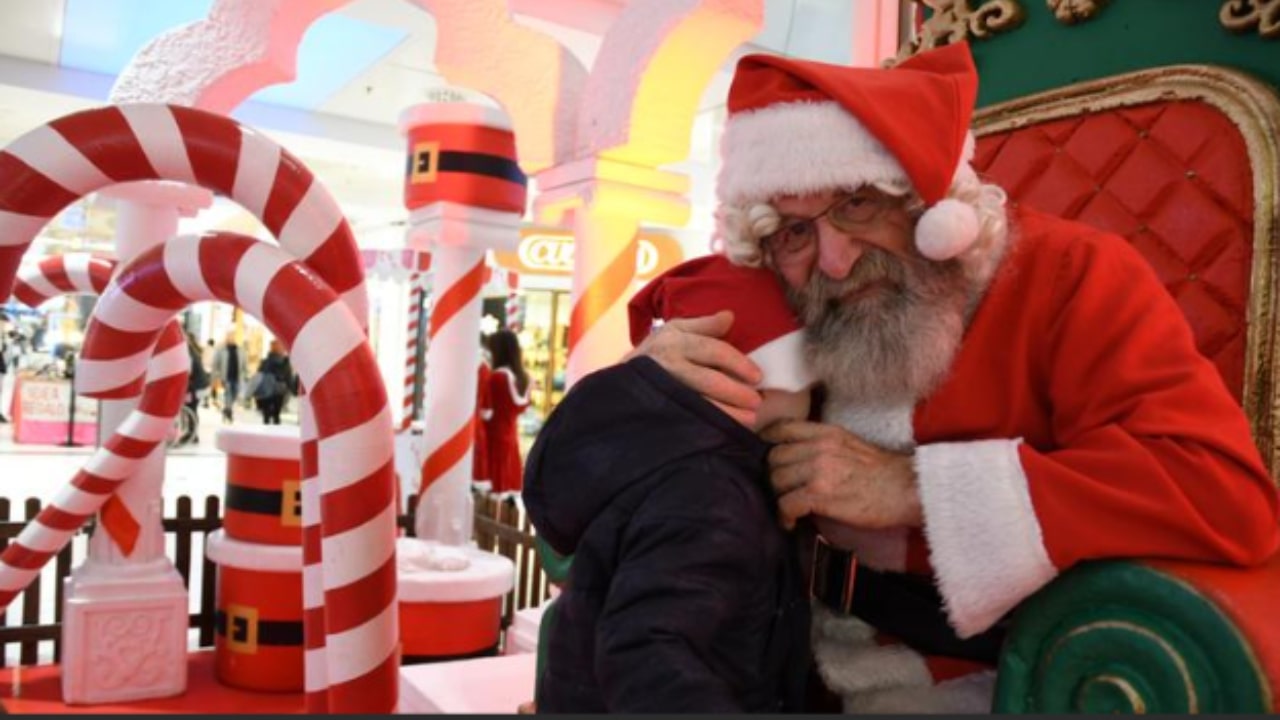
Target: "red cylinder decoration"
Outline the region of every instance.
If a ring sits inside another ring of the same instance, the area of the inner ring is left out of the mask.
[[[504,557],[470,548],[464,550],[433,545],[416,539],[400,538],[397,543],[399,622],[403,664],[443,661],[496,654],[500,637],[502,598],[512,590],[514,580],[510,561]],[[463,552],[470,562],[465,568],[450,570],[440,566],[441,561],[448,565],[446,555]]]
[[[250,426],[221,428],[216,436],[216,446],[227,453],[227,483],[224,527],[229,538],[246,542],[279,545],[300,545],[302,536],[301,500],[300,435],[295,427]]]
[[[221,530],[209,535],[206,555],[219,566],[217,588],[217,630],[215,642],[215,670],[217,679],[228,686],[269,692],[301,692],[304,688],[304,647],[302,593],[302,555],[300,547],[244,543],[227,537]]]
[[[405,186],[405,205],[411,212],[440,201],[506,212],[523,213],[525,209],[527,178],[517,164],[515,139],[508,120],[499,111],[485,112],[486,108],[464,103],[429,103],[410,107],[401,114],[400,123],[408,138]]]
[[[465,602],[430,603],[426,602],[399,602],[399,613],[403,659],[405,663],[448,660],[492,654],[496,654],[501,623],[501,596]]]

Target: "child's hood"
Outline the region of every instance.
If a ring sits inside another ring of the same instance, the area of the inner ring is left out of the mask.
[[[579,381],[543,427],[526,464],[523,498],[538,532],[558,553],[571,554],[588,526],[618,495],[636,488],[637,484],[660,482],[665,467],[684,458],[705,453],[718,453],[739,457],[756,473],[763,467],[768,446],[749,430],[673,378],[649,358],[643,357],[591,374]]]

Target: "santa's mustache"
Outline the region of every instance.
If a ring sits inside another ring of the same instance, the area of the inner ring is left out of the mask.
[[[873,284],[880,284],[880,291],[874,299],[880,304],[896,304],[909,299],[913,295],[907,261],[879,248],[868,248],[843,279],[833,279],[818,271],[814,272],[804,287],[790,291],[792,304],[802,316],[802,321],[808,326],[812,327],[821,322],[824,317],[841,311],[846,297]],[[863,300],[856,300],[849,303],[856,306],[865,304]]]
[[[788,288],[788,296],[806,328],[806,340],[813,368],[835,394],[850,400],[907,401],[927,393],[944,375],[962,335],[969,284],[959,264],[900,257],[873,247],[860,258],[844,279],[834,280],[817,271],[802,288]]]

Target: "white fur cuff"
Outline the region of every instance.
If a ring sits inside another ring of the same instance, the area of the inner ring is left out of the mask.
[[[986,440],[970,442],[929,444],[917,448],[915,462],[931,560],[950,621],[960,637],[968,637],[988,629],[1019,602],[1055,577],[1057,573],[1046,552],[1017,449],[1020,440]]]

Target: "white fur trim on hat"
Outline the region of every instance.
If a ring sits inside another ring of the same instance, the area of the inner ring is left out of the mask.
[[[915,243],[920,253],[929,260],[942,261],[952,259],[970,248],[977,239],[980,231],[980,225],[974,208],[967,203],[947,197],[926,210],[917,222],[915,233]]]
[[[721,144],[722,165],[716,193],[722,203],[744,207],[782,195],[798,195],[877,182],[909,182],[906,174],[894,156],[855,118],[835,102],[790,102],[732,114],[726,121]]]
[[[773,389],[793,392],[805,389],[817,380],[810,371],[805,361],[803,330],[796,330],[776,338],[748,353],[748,357],[761,369],[763,378],[758,387],[764,389]]]
[[[1058,575],[1048,555],[1017,449],[1021,440],[983,440],[967,442],[925,444],[916,449],[915,463],[931,561],[950,622],[962,639],[986,630],[1014,606]]]

